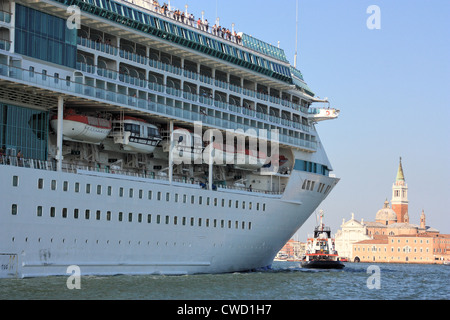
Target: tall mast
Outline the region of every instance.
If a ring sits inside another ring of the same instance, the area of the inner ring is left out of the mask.
[[[297,64],[298,46],[298,25],[299,15],[298,13],[299,9],[298,0],[296,2],[296,34],[295,49],[294,64],[294,68],[297,68]]]

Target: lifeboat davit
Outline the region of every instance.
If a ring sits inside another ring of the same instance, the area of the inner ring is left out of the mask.
[[[112,124],[111,120],[100,117],[78,114],[74,110],[70,109],[64,113],[63,120],[63,139],[65,140],[81,142],[93,144],[98,144],[105,140],[112,128]],[[58,132],[58,118],[56,114],[51,119],[50,123],[52,128],[55,132]]]
[[[179,164],[183,163],[188,164],[196,163],[201,158],[204,147],[203,141],[201,136],[183,128],[175,128],[172,135],[173,143],[173,148],[172,152],[173,160],[175,164]],[[170,138],[163,141],[162,146],[162,150],[166,156],[163,158],[168,158],[168,154],[170,151],[171,145]]]
[[[210,161],[210,153],[211,153],[214,165],[220,165],[235,164],[235,153],[234,146],[220,144],[218,143],[212,143],[205,148],[203,152],[203,162],[208,165]],[[211,149],[212,146],[212,151]]]

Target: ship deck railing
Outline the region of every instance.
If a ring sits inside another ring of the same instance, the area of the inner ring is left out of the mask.
[[[144,110],[165,117],[177,118],[184,121],[201,121],[203,124],[218,128],[223,128],[255,132],[258,128],[250,124],[250,120],[256,120],[256,117],[246,116],[249,118],[244,118],[247,123],[238,123],[235,121],[219,118],[212,115],[194,111],[186,110],[175,106],[165,105],[138,97],[130,96],[123,93],[113,92],[106,89],[96,87],[72,81],[38,73],[33,71],[17,67],[0,64],[0,76],[3,76],[24,82],[27,84],[40,86],[45,89],[58,91],[64,94],[88,96],[94,99],[102,100],[108,103],[121,104],[130,107]],[[299,137],[292,136],[279,132],[275,137],[279,143],[284,143],[295,146],[305,148],[305,150],[314,152],[317,148],[317,142]],[[228,111],[238,116],[245,116],[242,112],[243,108],[234,110],[226,103],[221,106],[228,106]],[[198,101],[198,95],[190,94],[186,94],[186,99],[190,98],[194,101]],[[267,139],[273,140],[272,131],[267,131]],[[163,85],[155,84],[163,91],[167,88]],[[307,126],[300,125],[303,130],[309,131]],[[292,125],[293,121],[288,120],[288,125]],[[149,85],[149,90],[156,90]],[[267,121],[270,125],[274,122]],[[209,105],[204,104],[206,108]],[[285,126],[291,128],[283,124],[279,124]]]
[[[242,45],[242,38],[238,37],[233,34],[233,30],[230,30],[230,34],[225,33],[220,30],[214,30],[213,25],[208,24],[206,19],[201,19],[201,23],[198,25],[198,18],[191,19],[189,14],[184,16],[184,18],[181,17],[181,13],[185,13],[180,9],[180,15],[176,15],[175,12],[177,10],[169,10],[168,7],[165,11],[162,6],[158,4],[154,4],[149,1],[140,1],[141,3],[136,4],[132,1],[128,0],[122,0],[124,1],[137,6],[151,11],[163,17],[170,18],[174,20],[182,23],[186,25],[197,29],[201,31],[205,32],[222,39],[227,40],[239,45]],[[174,9],[173,7],[170,9]]]
[[[63,162],[62,165],[62,172],[75,174],[79,174],[83,172],[91,173],[95,175],[96,173],[102,176],[107,175],[120,176],[138,179],[169,182],[169,177],[165,174],[158,173],[147,171],[138,172],[134,170],[115,169],[110,166],[105,166],[101,167],[99,164],[92,166],[88,166]],[[40,160],[36,159],[20,158],[16,156],[12,156],[0,155],[0,166],[6,166],[21,167],[40,170],[53,171],[57,171],[56,161]],[[222,191],[228,191],[241,193],[242,191],[255,194],[274,195],[280,195],[284,192],[278,192],[228,185],[216,185],[213,190]],[[172,181],[179,184],[195,186],[199,189],[203,189],[197,181],[188,177],[173,177]]]
[[[147,65],[153,68],[172,73],[179,76],[182,75],[186,78],[194,80],[198,80],[209,85],[214,85],[219,88],[227,90],[254,98],[256,98],[265,102],[269,102],[296,110],[304,113],[308,113],[308,108],[291,101],[278,97],[270,95],[264,92],[242,87],[238,84],[229,82],[200,73],[189,70],[182,67],[169,64],[154,59],[121,49],[105,43],[78,36],[78,45],[115,56],[119,55],[121,57],[140,64]],[[87,71],[83,69],[78,70],[90,73],[94,73],[93,71]],[[96,66],[91,65],[89,70],[93,70]],[[114,72],[118,72],[114,70],[110,70]]]
[[[11,12],[8,12],[0,9],[0,22],[10,23],[11,21],[11,14],[12,16]]]

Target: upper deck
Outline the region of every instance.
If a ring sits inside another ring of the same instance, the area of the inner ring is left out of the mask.
[[[23,101],[37,88],[44,101],[53,100],[55,95],[64,94],[66,102],[85,107],[96,107],[113,111],[124,111],[136,115],[151,115],[164,121],[171,119],[192,124],[196,121],[202,121],[206,126],[222,130],[233,129],[252,129],[279,130],[279,140],[282,145],[298,148],[312,153],[317,149],[316,134],[308,119],[314,95],[304,82],[301,73],[288,65],[282,50],[242,34],[240,43],[234,36],[227,38],[201,26],[192,25],[188,20],[175,19],[174,12],[158,13],[158,8],[144,8],[122,1],[96,0],[43,0],[22,0],[25,5],[54,16],[68,17],[67,6],[75,4],[82,10],[81,27],[77,33],[76,49],[77,61],[74,71],[61,70],[50,72],[53,67],[27,61],[12,63],[17,57],[18,50],[14,45],[0,49],[9,52],[10,59],[0,59],[0,81],[8,84],[2,90],[3,94],[15,95]]]

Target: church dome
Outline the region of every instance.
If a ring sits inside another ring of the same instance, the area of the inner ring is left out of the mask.
[[[390,222],[392,223],[397,222],[397,215],[395,211],[390,208],[389,204],[390,203],[386,200],[382,209],[377,212],[376,217],[376,221],[379,222],[385,223],[386,222]]]

